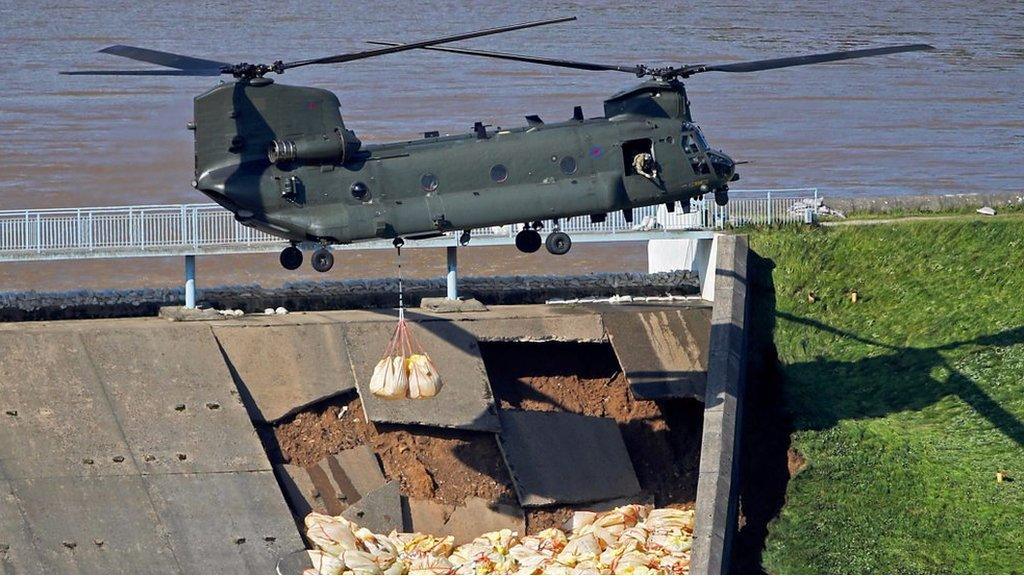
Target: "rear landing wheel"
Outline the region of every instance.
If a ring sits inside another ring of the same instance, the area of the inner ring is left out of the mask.
[[[572,244],[570,236],[562,231],[556,231],[549,234],[545,242],[545,245],[548,252],[554,255],[563,255],[569,252]]]
[[[534,253],[541,247],[542,241],[539,233],[533,230],[528,229],[524,229],[517,234],[515,240],[516,246],[521,252],[528,253]]]
[[[328,271],[333,267],[334,261],[334,256],[330,251],[325,248],[318,248],[313,254],[311,258],[311,263],[314,270],[323,273]]]
[[[291,246],[284,249],[280,254],[280,262],[283,267],[288,270],[293,270],[297,269],[301,266],[303,259],[302,253],[296,246]]]
[[[714,197],[715,203],[719,206],[723,206],[727,205],[729,201],[728,192],[723,190],[721,191],[715,191]]]

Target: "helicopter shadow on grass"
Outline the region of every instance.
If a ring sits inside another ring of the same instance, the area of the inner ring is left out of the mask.
[[[952,365],[942,352],[971,347],[1005,347],[1024,343],[1024,326],[974,338],[921,348],[896,346],[865,337],[811,319],[777,311],[773,276],[774,262],[751,252],[753,306],[748,339],[748,382],[745,400],[740,495],[744,522],[733,545],[733,570],[738,573],[762,573],[761,557],[769,524],[779,513],[784,504],[788,480],[802,466],[801,456],[790,450],[791,433],[801,430],[825,430],[844,420],[881,418],[892,413],[925,409],[950,395],[959,398],[1014,442],[1024,448],[1024,423],[994,400],[976,382]],[[882,349],[887,353],[851,362],[818,360],[781,366],[774,340],[775,322],[780,321],[797,323],[809,328]],[[788,410],[784,398],[788,395],[814,409],[801,409],[798,419]]]

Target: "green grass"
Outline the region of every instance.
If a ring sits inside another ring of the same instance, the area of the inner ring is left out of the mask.
[[[845,220],[868,220],[913,217],[958,216],[976,216],[982,218],[993,218],[978,214],[977,210],[981,206],[961,206],[930,210],[926,209],[911,209],[894,207],[885,212],[854,211],[844,214],[845,218],[823,217],[823,220],[840,221]],[[1018,204],[1002,204],[994,207],[999,216],[1024,213],[1024,205]]]
[[[1024,572],[1024,221],[1017,219],[982,221],[970,220],[816,229],[785,228],[750,232],[751,249],[774,264],[770,277],[755,278],[752,321],[773,338],[782,374],[783,408],[792,425],[791,447],[804,456],[807,465],[789,481],[780,515],[770,523],[762,560],[765,570],[776,573]],[[1016,481],[996,484],[995,473],[1005,469]],[[748,375],[749,386],[758,386],[758,374]],[[858,303],[850,302],[850,291],[858,292]]]

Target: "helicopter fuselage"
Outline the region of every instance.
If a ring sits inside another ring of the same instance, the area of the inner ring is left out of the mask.
[[[597,221],[609,212],[662,203],[670,204],[712,192],[723,195],[734,175],[734,162],[722,153],[709,149],[698,127],[692,123],[685,91],[681,82],[650,80],[604,101],[604,117],[585,119],[579,113],[566,122],[548,123],[528,116],[529,126],[510,129],[489,129],[481,124],[465,135],[441,136],[427,133],[423,139],[365,146],[344,125],[336,95],[324,89],[282,85],[263,78],[221,84],[195,99],[195,187],[235,213],[239,222],[295,242],[346,243],[367,239],[427,236],[448,231],[561,219],[588,215]]]

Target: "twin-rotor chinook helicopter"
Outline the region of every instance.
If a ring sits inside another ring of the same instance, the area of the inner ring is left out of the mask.
[[[291,241],[280,255],[281,264],[290,271],[302,265],[301,241],[320,244],[311,257],[313,269],[326,273],[334,264],[328,245],[391,237],[399,247],[404,239],[422,239],[461,229],[461,243],[468,243],[470,229],[523,223],[515,244],[523,253],[539,250],[543,221],[553,224],[544,244],[551,254],[567,254],[572,240],[559,226],[564,219],[583,215],[598,223],[610,212],[621,210],[629,222],[635,207],[664,203],[671,212],[678,201],[688,210],[689,199],[712,193],[720,206],[728,202],[728,184],[738,178],[732,158],[710,147],[692,118],[682,79],[704,72],[748,72],[928,49],[932,46],[915,44],[725,64],[661,67],[607,65],[436,45],[576,19],[571,17],[513,25],[405,44],[376,42],[381,48],[320,58],[269,64],[234,64],[121,45],[99,51],[166,67],[148,70],[107,70],[63,72],[76,75],[234,76],[234,82],[220,84],[194,99],[195,187],[233,213],[239,222]],[[604,117],[585,118],[578,106],[569,121],[546,123],[536,115],[526,116],[527,127],[495,131],[479,121],[467,135],[444,136],[428,131],[422,139],[366,146],[344,124],[336,95],[324,89],[277,84],[265,75],[308,65],[341,63],[414,49],[425,49],[583,70],[627,72],[649,80],[604,100]]]

